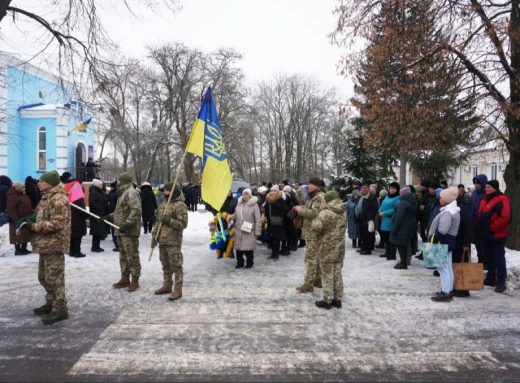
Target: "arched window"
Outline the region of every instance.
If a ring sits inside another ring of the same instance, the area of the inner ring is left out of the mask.
[[[40,127],[38,130],[37,150],[38,166],[38,170],[41,171],[45,171],[46,169],[46,131],[45,127]]]

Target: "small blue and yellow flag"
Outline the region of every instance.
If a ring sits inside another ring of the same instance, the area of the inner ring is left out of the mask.
[[[208,88],[206,93],[197,119],[193,127],[187,146],[186,151],[194,154],[202,158],[203,166],[202,182],[201,187],[202,199],[216,210],[220,210],[230,190],[232,182],[232,175],[229,166],[223,138],[221,131],[217,113],[215,103],[211,94],[211,88]]]
[[[89,119],[78,125],[73,129],[71,130],[73,131],[86,132],[88,126],[92,119],[93,118],[89,118]]]

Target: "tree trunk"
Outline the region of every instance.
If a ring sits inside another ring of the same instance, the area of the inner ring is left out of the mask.
[[[187,153],[186,156],[184,164],[185,176],[186,174],[187,181],[193,183],[195,178],[195,171],[194,166],[195,156],[191,153]]]
[[[406,182],[407,170],[407,160],[405,156],[403,155],[401,155],[400,160],[400,165],[399,182],[401,186],[402,186],[406,185],[407,181]]]
[[[509,226],[508,238],[506,245],[509,248],[515,250],[520,250],[520,170],[520,152],[518,144],[518,135],[516,138],[516,150],[512,149],[510,151],[510,157],[504,174],[504,178],[506,186],[505,193],[511,200],[511,204],[513,213],[512,220]]]

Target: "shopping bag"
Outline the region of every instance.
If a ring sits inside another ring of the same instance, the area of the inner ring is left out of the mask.
[[[472,263],[468,252],[466,251],[463,255],[461,263],[453,263],[452,265],[454,276],[454,290],[464,291],[477,290],[484,290],[484,284],[483,263]],[[464,262],[467,256],[468,261]]]
[[[434,235],[432,235],[431,242],[423,243],[422,245],[424,260],[424,264],[426,268],[435,267],[444,267],[447,261],[448,255],[448,245],[437,243],[433,243],[434,239]]]

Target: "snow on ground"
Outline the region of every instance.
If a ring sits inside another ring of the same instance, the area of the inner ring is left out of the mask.
[[[520,366],[517,330],[520,324],[520,304],[515,291],[499,295],[488,287],[466,299],[456,299],[449,304],[430,301],[431,294],[440,289],[440,282],[414,258],[410,270],[397,270],[376,252],[371,256],[362,256],[348,247],[343,271],[345,286],[344,308],[327,311],[315,308],[314,301],[321,299],[321,289],[309,294],[298,294],[294,288],[303,282],[305,249],[300,250],[275,262],[268,260],[269,250],[261,245],[255,253],[255,268],[236,270],[234,259],[217,259],[209,247],[208,222],[212,215],[201,211],[189,214],[189,225],[185,233],[183,249],[185,269],[183,299],[169,303],[165,296],[155,296],[152,292],[162,284],[162,273],[157,249],[149,263],[151,235],[140,236],[140,250],[143,269],[139,290],[134,293],[112,289],[110,285],[119,279],[118,254],[113,252],[110,237],[102,243],[105,253],[90,253],[91,237],[85,236],[82,247],[87,257],[80,259],[66,257],[66,282],[70,319],[46,329],[30,311],[44,302],[44,293],[37,279],[38,255],[16,256],[6,240],[7,227],[0,228],[0,299],[4,308],[0,314],[0,328],[8,335],[0,336],[0,347],[6,356],[0,358],[0,371],[21,358],[40,358],[35,350],[43,347],[56,357],[65,353],[61,362],[69,377],[138,375],[142,376],[191,375],[297,375],[392,372],[396,374],[441,371],[489,370],[498,373]],[[508,264],[513,271],[520,263],[519,252],[507,251]],[[80,353],[77,359],[65,356],[74,349]]]

